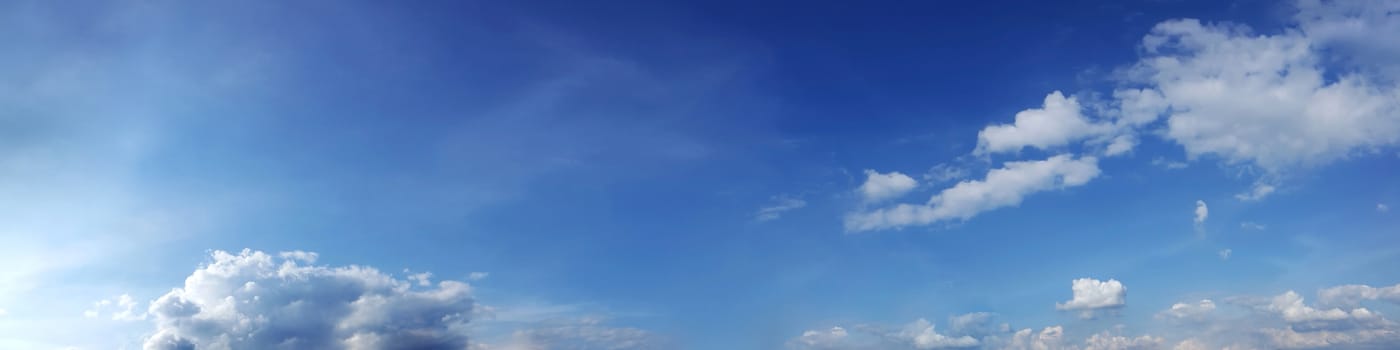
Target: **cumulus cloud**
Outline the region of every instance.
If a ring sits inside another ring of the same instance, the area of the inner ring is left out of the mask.
[[[791,349],[822,349],[833,350],[856,349],[944,349],[976,347],[982,343],[977,339],[967,335],[954,336],[939,332],[935,329],[935,325],[925,319],[918,319],[896,330],[892,330],[869,326],[861,326],[857,328],[864,336],[848,333],[846,329],[838,326],[827,330],[805,330],[802,335],[788,341],[787,346]]]
[[[916,180],[904,174],[897,172],[893,172],[882,174],[873,170],[864,170],[867,177],[866,181],[860,186],[858,191],[861,195],[863,200],[868,203],[872,203],[894,198],[901,196],[916,188],[918,184]]]
[[[844,328],[837,326],[827,330],[809,330],[802,333],[802,335],[794,339],[789,342],[789,348],[816,349],[831,349],[836,348],[842,345],[849,334]]]
[[[1083,350],[1146,350],[1159,348],[1164,342],[1164,338],[1145,335],[1134,337],[1130,337],[1113,334],[1105,331],[1093,335],[1086,339]]]
[[[847,327],[808,331],[789,341],[789,348],[841,350],[852,349],[917,349],[919,335],[930,340],[924,344],[942,344],[956,347],[976,341],[976,347],[983,349],[1023,350],[1158,349],[1196,350],[1205,349],[1372,349],[1392,348],[1400,342],[1400,325],[1384,318],[1379,312],[1354,306],[1357,302],[1367,300],[1386,300],[1399,303],[1400,285],[1389,287],[1373,287],[1361,285],[1344,285],[1324,289],[1318,293],[1324,304],[1353,305],[1345,307],[1322,307],[1307,304],[1300,295],[1292,291],[1269,297],[1226,297],[1227,303],[1217,303],[1211,299],[1178,303],[1157,314],[1154,320],[1167,322],[1163,333],[1127,334],[1126,326],[1118,325],[1103,329],[1085,328],[1072,330],[1060,325],[1014,330],[1006,323],[994,331],[983,327],[994,315],[987,313],[972,313],[950,317],[950,331],[946,333],[935,332],[932,324],[923,320],[912,322],[898,332],[858,326],[872,341],[861,342],[856,332],[847,333]],[[1114,307],[1123,305],[1120,287],[1112,287],[1116,281],[1102,282],[1082,278],[1073,303],[1087,307]],[[1071,327],[1094,327],[1095,322],[1077,323]],[[1067,338],[1066,333],[1088,335],[1077,340]]]
[[[1189,157],[1213,155],[1233,163],[1250,163],[1272,172],[1292,167],[1323,164],[1369,148],[1393,145],[1400,139],[1400,94],[1393,85],[1358,73],[1326,71],[1323,66],[1328,57],[1316,44],[1309,31],[1290,31],[1275,35],[1256,35],[1243,26],[1203,23],[1196,20],[1174,20],[1159,24],[1141,41],[1147,55],[1132,68],[1132,75],[1148,88],[1160,93],[1169,109],[1166,126],[1166,137],[1184,147]],[[1339,21],[1396,20],[1388,18],[1346,18]]]
[[[761,207],[755,215],[755,219],[761,222],[774,220],[780,218],[783,213],[805,207],[808,203],[801,199],[782,196],[772,197],[772,203],[767,206]]]
[[[1345,285],[1328,288],[1319,291],[1318,295],[1323,304],[1346,306],[1357,306],[1361,301],[1374,300],[1381,300],[1393,303],[1400,304],[1400,284],[1387,287],[1374,287],[1366,285]]]
[[[1198,319],[1212,312],[1216,309],[1216,305],[1211,299],[1204,299],[1194,303],[1175,303],[1168,309],[1158,314],[1158,317],[1173,319]]]
[[[312,265],[314,254],[289,254],[273,255],[245,249],[237,254],[214,250],[211,261],[197,269],[186,279],[183,287],[172,290],[150,303],[148,310],[157,328],[144,344],[146,350],[201,349],[382,349],[465,348],[468,340],[465,331],[475,305],[468,284],[455,281],[443,281],[431,286],[419,286],[368,267],[353,266],[335,267]]]
[[[973,153],[978,155],[1007,152],[1016,152],[1026,147],[1050,149],[1067,145],[1071,142],[1094,136],[1105,134],[1113,129],[1111,125],[1093,123],[1083,114],[1081,106],[1074,97],[1065,97],[1060,91],[1054,91],[1045,97],[1042,107],[1022,111],[1016,114],[1013,123],[988,126],[978,133],[978,145]]]
[[[1060,310],[1083,310],[1082,316],[1091,317],[1094,310],[1122,307],[1126,302],[1126,287],[1120,282],[1114,279],[1105,281],[1089,278],[1080,278],[1072,281],[1072,299],[1063,303],[1057,303],[1056,308]]]
[[[1074,158],[1069,155],[1057,155],[1044,160],[1006,162],[1002,168],[990,170],[984,180],[970,180],[961,182],[935,195],[925,204],[900,204],[890,207],[848,214],[845,220],[846,229],[853,232],[905,227],[915,225],[925,225],[947,220],[966,220],[986,211],[1004,207],[1019,205],[1025,196],[1034,193],[1083,185],[1101,174],[1095,157]]]

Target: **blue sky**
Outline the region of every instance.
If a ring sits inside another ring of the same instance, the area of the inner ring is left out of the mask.
[[[9,2],[0,7],[0,226],[0,349],[397,349],[1032,349],[1383,348],[1400,345],[1400,325],[1386,318],[1400,312],[1400,225],[1390,207],[1400,205],[1400,3],[1389,1],[1235,1],[945,3],[557,1],[175,3],[171,2]]]

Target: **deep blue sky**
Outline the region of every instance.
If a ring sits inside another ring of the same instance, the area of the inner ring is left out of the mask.
[[[1367,22],[1359,39],[1328,32],[1301,2],[1209,1],[928,2],[574,1],[115,3],[14,2],[0,10],[0,179],[0,253],[9,256],[0,283],[0,348],[137,348],[162,327],[154,307],[136,321],[83,316],[99,302],[128,294],[140,310],[184,281],[216,251],[312,251],[327,266],[368,265],[401,279],[416,271],[472,284],[471,299],[499,314],[473,316],[470,342],[501,347],[538,325],[593,317],[666,348],[721,349],[928,347],[891,331],[924,317],[949,337],[970,336],[982,348],[998,348],[1018,330],[1062,326],[1073,345],[1098,332],[1165,337],[1163,349],[1188,340],[1194,331],[1164,326],[1162,311],[1179,302],[1233,300],[1239,314],[1272,312],[1243,300],[1297,291],[1311,303],[1319,289],[1352,283],[1381,287],[1400,283],[1400,236],[1389,206],[1400,205],[1396,144],[1400,142],[1400,101],[1391,52],[1330,43],[1392,39],[1400,19],[1383,11],[1391,2],[1366,3],[1340,12]],[[1057,157],[1092,163],[1092,179],[1076,184],[1061,167],[1033,180],[994,182],[991,173]],[[901,204],[933,211],[971,204],[971,213],[921,221],[893,221],[873,229],[852,228],[854,218]],[[1068,287],[1079,278],[1122,281],[1129,300],[1102,307],[1056,307],[1081,297]],[[1125,103],[1115,90],[1161,90],[1169,103],[1143,124],[1122,125]],[[1076,102],[1073,113],[1089,125],[1021,124],[1018,112],[1046,108],[1054,90]],[[1004,151],[985,151],[984,129],[1014,123],[1023,135],[1053,135]],[[1010,328],[998,340],[950,325],[949,316],[989,312]],[[959,202],[942,190],[981,182],[986,193],[1016,193],[1012,204],[991,195]],[[863,191],[884,173],[916,181],[880,198]],[[802,343],[803,332],[837,326],[853,335],[826,345]],[[577,334],[532,344],[546,348],[608,348]],[[1369,84],[1335,105],[1323,99],[1349,75]],[[1200,46],[1153,48],[1152,36],[1203,40]],[[1182,68],[1150,65],[1154,58],[1202,58]],[[1303,44],[1301,51],[1244,44],[1254,39]],[[1104,149],[1116,135],[1136,140],[1125,154]],[[1183,17],[1219,24],[1168,32]],[[1257,78],[1318,71],[1322,81]],[[1370,312],[1400,312],[1393,304],[1366,302]],[[1223,90],[1183,85],[1195,79],[1215,80]],[[1197,200],[1209,205],[1209,215],[1193,223]],[[1237,341],[1201,336],[1212,347]]]

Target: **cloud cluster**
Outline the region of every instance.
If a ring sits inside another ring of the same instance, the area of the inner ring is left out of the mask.
[[[1226,297],[1227,303],[1218,304],[1210,299],[1177,303],[1158,313],[1154,319],[1166,323],[1146,326],[1154,331],[1146,334],[1129,334],[1122,325],[1104,329],[1069,329],[1061,325],[1013,330],[1006,322],[996,329],[985,326],[991,324],[993,315],[989,313],[974,313],[949,317],[950,331],[946,333],[935,332],[932,324],[922,318],[903,327],[903,331],[891,332],[870,326],[857,326],[870,336],[863,338],[840,327],[824,330],[807,331],[788,342],[788,348],[840,350],[867,349],[924,349],[974,347],[983,349],[1024,350],[1089,350],[1166,349],[1185,350],[1208,349],[1369,349],[1392,348],[1400,343],[1400,325],[1384,318],[1379,312],[1356,306],[1340,307],[1322,307],[1307,304],[1299,293],[1288,291],[1272,297]],[[1384,300],[1400,303],[1395,294],[1400,285],[1379,288],[1361,285],[1346,285],[1325,289],[1318,293],[1325,303],[1351,304],[1367,300]],[[1124,305],[1110,282],[1077,282],[1076,304],[1088,307],[1114,307]],[[1068,338],[1067,334],[1088,334],[1078,340]],[[1094,323],[1077,323],[1076,327],[1090,326]],[[909,339],[926,339],[922,343]]]
[[[991,170],[984,179],[963,181],[935,195],[925,204],[900,204],[890,207],[848,214],[845,220],[846,229],[853,232],[905,227],[915,225],[925,225],[940,221],[960,219],[965,220],[986,211],[1020,204],[1025,196],[1034,193],[1083,185],[1100,174],[1096,157],[1085,157],[1075,158],[1069,155],[1057,155],[1044,160],[1008,162],[1001,168]]]
[[[1094,169],[1078,186],[1099,175],[1094,157],[1109,157],[1129,153],[1145,135],[1155,135],[1180,146],[1191,160],[1206,157],[1263,170],[1261,178],[1235,198],[1255,202],[1276,193],[1284,173],[1400,145],[1400,52],[1400,36],[1383,31],[1400,28],[1400,6],[1394,1],[1358,2],[1301,0],[1294,29],[1271,35],[1257,34],[1245,26],[1186,19],[1159,22],[1141,41],[1143,56],[1121,70],[1119,86],[1103,104],[1086,109],[1077,98],[1055,91],[1046,96],[1041,107],[1017,112],[1010,124],[991,124],[978,132],[978,144],[971,154],[988,160],[993,155],[1018,155],[1027,148],[1056,153],[1082,152],[1076,159],[1089,160]],[[1009,194],[998,198],[987,196],[968,202],[941,203],[939,196],[926,205],[904,204],[846,215],[846,229],[853,231],[890,229],[957,219],[966,220],[981,212],[1019,203],[1022,197],[1047,188],[1015,182],[991,182],[992,173],[1008,171],[1022,161],[1012,161],[988,174],[988,180],[978,182],[981,192]],[[1156,162],[1167,168],[1185,167],[1185,163]],[[959,189],[970,182],[962,182],[944,192]]]
[[[294,251],[275,256],[261,252],[245,250],[238,253],[214,251],[210,262],[196,270],[185,281],[184,286],[173,290],[150,303],[148,312],[157,328],[144,344],[146,350],[231,349],[462,349],[467,346],[466,324],[470,321],[475,304],[468,284],[455,281],[443,281],[431,286],[418,286],[406,280],[401,280],[372,268],[355,266],[335,267],[313,265],[316,255]]]

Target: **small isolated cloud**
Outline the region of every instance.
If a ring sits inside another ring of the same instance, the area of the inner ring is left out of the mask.
[[[918,186],[917,180],[898,172],[893,172],[882,174],[873,170],[864,170],[867,177],[866,181],[857,189],[865,203],[874,203],[904,195]]]
[[[1240,225],[1241,229],[1250,230],[1261,231],[1266,230],[1266,226],[1258,223],[1246,221],[1247,222],[1241,222]]]
[[[1106,134],[1113,130],[1111,125],[1093,123],[1082,114],[1082,107],[1074,97],[1065,97],[1060,91],[1054,91],[1045,97],[1042,108],[1029,109],[1016,113],[1014,123],[988,126],[978,133],[978,145],[973,154],[980,155],[1008,152],[1016,152],[1026,147],[1031,147],[1044,150],[1067,145],[1071,142],[1086,138]],[[1126,147],[1131,150],[1131,144]]]
[[[1232,253],[1232,250],[1228,248],[1221,250],[1217,253],[1221,260],[1227,260],[1231,257]]]
[[[803,332],[802,335],[794,339],[789,342],[789,348],[820,349],[830,349],[835,348],[841,345],[849,335],[846,329],[837,326],[827,330],[808,330]]]
[[[473,281],[477,281],[482,280],[486,278],[490,275],[488,272],[471,272],[468,277],[469,280]]]
[[[1172,161],[1164,159],[1159,157],[1152,160],[1151,165],[1159,167],[1165,169],[1174,170],[1187,168],[1189,166],[1188,163],[1180,161]]]
[[[1085,311],[1080,315],[1087,318],[1091,317],[1096,310],[1122,307],[1126,302],[1126,287],[1120,282],[1114,279],[1105,281],[1089,278],[1080,278],[1072,281],[1072,299],[1066,302],[1056,304],[1056,308],[1060,310],[1078,310]]]
[[[776,196],[771,199],[772,203],[759,209],[755,215],[755,219],[761,222],[774,220],[780,218],[783,213],[793,210],[802,208],[806,206],[807,202],[801,199],[782,196]]]
[[[1379,203],[1377,204],[1376,205],[1376,211],[1379,212],[1384,213],[1389,211],[1390,209],[1388,205],[1380,203]]]
[[[1216,309],[1216,305],[1211,299],[1204,299],[1194,303],[1178,303],[1174,304],[1168,309],[1159,313],[1158,318],[1181,319],[1199,319],[1212,312]]]
[[[900,204],[890,207],[863,212],[851,213],[844,219],[847,231],[854,232],[896,228],[917,225],[926,225],[945,220],[966,220],[986,211],[1004,207],[1019,205],[1025,196],[1037,192],[1080,186],[1097,177],[1100,173],[1095,157],[1074,158],[1068,155],[1058,155],[1044,160],[1006,162],[1003,167],[989,171],[985,179],[960,182],[934,196],[925,204]]]
[[[468,284],[455,281],[442,281],[432,286],[423,286],[385,274],[373,268],[357,266],[332,267],[310,265],[308,254],[272,255],[257,251],[245,250],[237,254],[214,250],[210,262],[194,271],[185,281],[184,286],[173,290],[150,303],[148,311],[156,327],[145,343],[145,350],[204,349],[349,349],[464,348],[467,344],[466,327],[475,305]]]
[[[1201,200],[1197,200],[1195,205],[1194,216],[1194,224],[1200,225],[1204,223],[1208,218],[1209,212],[1207,204]]]
[[[1235,199],[1242,201],[1257,201],[1262,199],[1273,193],[1277,189],[1272,185],[1261,182],[1256,182],[1249,191],[1235,195]]]

